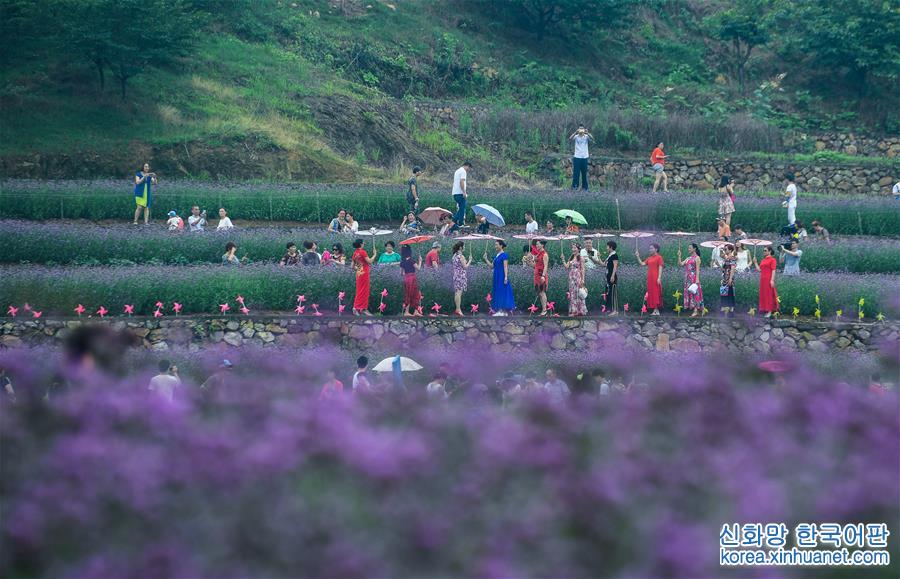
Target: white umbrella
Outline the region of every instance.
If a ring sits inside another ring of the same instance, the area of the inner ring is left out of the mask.
[[[486,204],[477,204],[472,207],[472,211],[477,215],[484,216],[487,222],[493,225],[500,227],[505,226],[505,220],[499,211],[491,206]]]
[[[391,356],[378,363],[372,370],[375,372],[393,372],[393,364],[397,356]],[[413,360],[409,358],[400,356],[401,371],[417,371],[423,369],[423,367]]]

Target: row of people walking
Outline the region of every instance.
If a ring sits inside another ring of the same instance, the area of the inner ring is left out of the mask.
[[[612,316],[619,315],[618,289],[619,273],[618,245],[614,240],[606,243],[607,255],[601,259],[596,251],[585,254],[581,243],[572,243],[570,256],[564,260],[567,280],[568,315],[573,316],[587,316],[586,300],[589,294],[585,274],[587,261],[606,267],[602,312]],[[494,316],[507,316],[517,309],[510,277],[510,260],[504,240],[495,240],[495,256],[491,259],[485,251],[482,260],[493,268],[490,307]],[[703,314],[705,301],[700,277],[701,259],[698,244],[689,244],[687,258],[678,250],[678,265],[684,270],[683,295],[683,309],[695,317]],[[646,289],[642,311],[658,316],[663,306],[662,274],[665,264],[658,244],[652,243],[645,259],[636,249],[635,255],[640,265],[646,267]],[[422,257],[414,258],[410,245],[402,245],[400,253],[400,267],[403,274],[403,316],[422,316],[422,295],[418,284],[417,273],[423,266]],[[549,257],[543,240],[533,239],[531,247],[535,298],[528,311],[545,317],[551,312],[547,297],[550,281]],[[759,262],[754,255],[752,266],[760,272],[758,311],[768,317],[779,310],[775,279],[777,263],[773,247],[766,247],[764,258]],[[356,294],[353,305],[354,315],[369,315],[370,267],[377,260],[376,250],[371,256],[366,252],[362,240],[355,240],[351,261],[356,273]],[[464,241],[458,241],[453,245],[451,259],[454,296],[454,315],[463,316],[462,297],[468,287],[467,269],[473,264],[473,258],[464,254]],[[735,277],[737,257],[733,246],[727,246],[722,255],[722,276],[720,286],[720,310],[726,316],[733,315],[735,306]]]

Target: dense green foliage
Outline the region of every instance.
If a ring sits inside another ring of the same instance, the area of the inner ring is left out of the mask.
[[[208,266],[119,268],[79,268],[62,271],[37,267],[5,269],[7,276],[0,288],[0,304],[29,304],[49,314],[70,314],[78,303],[95,308],[102,304],[114,314],[122,313],[123,304],[133,304],[137,314],[152,314],[157,301],[163,301],[168,309],[176,301],[184,305],[183,313],[217,313],[219,304],[230,302],[236,311],[235,297],[242,294],[251,310],[291,311],[297,305],[297,295],[304,294],[308,305],[316,302],[323,311],[337,312],[338,292],[345,291],[344,305],[351,304],[355,290],[354,273],[350,267],[284,268],[267,265],[250,265],[239,268]],[[880,311],[892,318],[899,313],[891,298],[896,295],[897,285],[895,276],[832,274],[810,274],[800,277],[777,277],[782,311],[790,315],[796,306],[802,315],[813,315],[815,308],[815,296],[820,295],[822,316],[833,318],[835,309],[843,309],[846,318],[855,317],[857,300],[864,298],[867,317],[872,318]],[[373,266],[371,308],[377,310],[381,288],[389,289],[386,314],[399,314],[402,298],[402,278],[397,266]],[[452,282],[449,267],[440,270],[419,272],[419,281],[426,309],[438,302],[446,312],[453,304]],[[620,304],[628,303],[633,316],[638,314],[646,291],[644,267],[623,266],[619,286]],[[486,295],[491,291],[491,268],[481,263],[470,268],[468,289],[463,302],[467,312],[473,303],[480,304],[480,311],[487,311]],[[511,268],[511,280],[519,309],[525,310],[536,299],[532,288],[533,270],[519,266]],[[739,309],[744,313],[758,304],[758,274],[747,274],[736,278],[736,296]],[[567,310],[565,274],[563,268],[552,268],[549,296],[561,314]],[[667,310],[674,309],[674,292],[684,292],[682,271],[666,268],[663,277],[664,303]],[[718,306],[718,288],[722,274],[706,269],[701,276],[708,308],[714,312]],[[603,285],[603,273],[595,270],[588,275],[588,308],[595,314],[599,312]]]

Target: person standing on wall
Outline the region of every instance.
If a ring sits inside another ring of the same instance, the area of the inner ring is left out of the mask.
[[[412,177],[407,181],[408,189],[406,196],[406,199],[408,207],[408,212],[414,214],[418,212],[419,204],[419,192],[417,182],[418,176],[422,173],[422,169],[418,166],[414,166],[412,173]]]
[[[569,140],[574,141],[573,170],[573,175],[571,187],[574,190],[579,188],[579,178],[582,191],[588,191],[588,161],[589,157],[588,142],[594,140],[592,135],[587,131],[583,124],[580,124],[575,132],[570,135]]]
[[[460,168],[455,171],[453,180],[452,193],[453,198],[457,205],[457,211],[453,219],[455,223],[450,231],[454,232],[463,226],[466,212],[467,202],[467,171],[473,167],[471,161],[465,161]]]
[[[149,163],[144,163],[142,170],[135,173],[134,182],[134,194],[136,206],[133,224],[138,226],[138,220],[143,209],[144,224],[149,223],[151,204],[152,206],[152,186],[157,185],[157,175],[151,171]]]
[[[795,176],[793,172],[789,172],[784,175],[787,182],[787,184],[784,195],[784,199],[783,206],[787,208],[787,217],[789,226],[794,226],[796,221],[796,216],[797,198],[798,190],[795,181]]]
[[[664,142],[659,142],[656,148],[652,151],[650,161],[652,168],[655,173],[655,180],[653,188],[653,192],[656,193],[661,181],[663,184],[663,191],[667,193],[668,191],[667,186],[668,178],[665,172],[665,164],[667,156],[664,153]]]

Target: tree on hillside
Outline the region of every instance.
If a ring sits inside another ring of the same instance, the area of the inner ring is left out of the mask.
[[[162,66],[171,64],[179,57],[189,54],[194,42],[199,24],[195,11],[183,0],[62,0],[65,15],[61,24],[69,45],[97,68],[101,90],[105,84],[105,70],[109,70],[119,83],[122,100],[126,98],[127,81],[151,66]]]
[[[722,42],[730,68],[738,83],[741,94],[745,94],[746,78],[746,67],[754,49],[769,42],[770,38],[769,28],[772,8],[773,4],[772,0],[741,0],[732,8],[717,13],[706,18],[703,23],[710,36]]]
[[[846,75],[847,79],[856,85],[860,96],[866,96],[873,79],[887,80],[889,84],[896,83],[900,74],[900,11],[895,0],[845,0],[838,3],[816,0],[784,0],[777,20],[785,53],[813,70],[819,70],[831,75]]]

